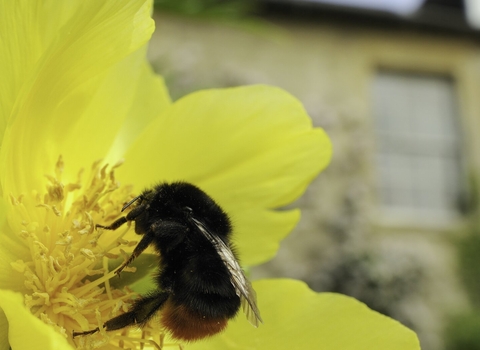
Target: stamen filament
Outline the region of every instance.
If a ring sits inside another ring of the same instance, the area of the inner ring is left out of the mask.
[[[132,349],[138,349],[147,346],[162,349],[159,345],[149,338],[153,334],[159,335],[158,331],[143,334],[141,338],[135,332],[130,335],[129,330],[106,332],[102,326],[109,319],[126,311],[136,294],[127,288],[115,289],[108,280],[117,277],[114,270],[109,272],[109,260],[122,255],[123,250],[135,246],[136,242],[126,236],[131,232],[130,223],[115,231],[96,230],[94,225],[112,222],[122,215],[120,211],[124,204],[135,197],[131,192],[131,187],[120,187],[114,177],[113,169],[100,161],[93,164],[91,176],[84,181],[80,170],[76,182],[64,185],[62,181],[64,162],[60,157],[52,174],[47,176],[46,192],[31,192],[28,197],[24,195],[9,195],[15,213],[9,219],[11,226],[18,228],[18,236],[31,256],[25,257],[23,250],[21,258],[10,264],[13,270],[23,275],[26,289],[25,303],[34,315],[66,337],[71,345],[89,349],[93,349],[120,341],[127,342]],[[101,330],[98,333],[82,337],[75,343],[72,337],[73,332],[93,330],[97,327]]]
[[[105,282],[105,285],[107,296],[109,300],[113,300],[112,294],[110,286],[109,280],[108,278]],[[108,273],[108,258],[104,257],[103,260],[103,266],[106,276]]]
[[[130,342],[136,342],[146,344],[148,344],[154,347],[155,349],[162,350],[162,348],[154,341],[150,339],[136,338],[134,338],[126,336],[118,336],[114,339],[122,340]]]
[[[84,285],[82,287],[72,290],[72,292],[76,294],[78,296],[82,296],[88,292],[89,291],[96,287],[100,284],[114,277],[115,275],[114,271],[112,271],[102,277],[95,280],[94,281]]]
[[[33,313],[36,317],[38,317],[43,313],[45,312],[47,308],[46,307],[44,304],[43,306],[41,306],[38,310]]]

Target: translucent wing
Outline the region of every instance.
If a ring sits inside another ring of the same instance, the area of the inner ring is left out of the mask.
[[[258,309],[256,303],[256,294],[247,278],[244,274],[242,269],[230,248],[221,238],[211,233],[203,223],[195,218],[191,217],[192,220],[205,237],[212,243],[230,273],[231,278],[231,282],[235,289],[236,293],[240,298],[242,308],[248,320],[253,326],[258,327],[259,323],[263,323]]]

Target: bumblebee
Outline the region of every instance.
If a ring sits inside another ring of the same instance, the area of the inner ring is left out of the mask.
[[[229,319],[235,317],[241,306],[252,326],[258,327],[262,320],[256,304],[256,294],[240,266],[235,252],[230,242],[232,227],[229,217],[217,203],[201,189],[187,182],[175,182],[173,183],[162,183],[144,191],[124,206],[122,212],[132,206],[131,212],[107,226],[97,225],[98,229],[115,230],[129,221],[135,221],[135,232],[142,237],[129,258],[116,271],[117,275],[147,248],[152,245],[159,254],[159,269],[155,277],[156,289],[136,299],[129,311],[105,322],[103,326],[107,332],[131,326],[143,326],[160,311],[160,324],[176,340],[193,341],[214,335],[225,329]],[[73,336],[92,334],[100,330],[96,328],[85,332],[74,332]]]

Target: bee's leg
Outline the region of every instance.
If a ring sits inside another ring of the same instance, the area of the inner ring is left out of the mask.
[[[145,325],[148,321],[164,304],[170,295],[168,292],[159,291],[155,291],[148,294],[147,296],[137,299],[129,311],[110,320],[104,323],[103,327],[104,327],[106,331],[112,331],[135,325],[140,326]],[[98,327],[92,330],[81,332],[73,332],[73,338],[86,335],[93,334],[99,331]]]
[[[147,295],[136,300],[129,311],[108,321],[104,325],[107,331],[111,331],[134,325],[142,326],[146,324],[164,304],[167,300],[170,294],[168,292],[160,291],[154,291],[147,294]]]
[[[96,228],[100,228],[108,230],[115,230],[119,227],[126,223],[128,221],[126,217],[124,216],[116,220],[111,224],[107,226],[96,224],[95,226]]]
[[[136,217],[142,213],[145,209],[144,205],[139,205],[141,206],[136,207],[125,216],[121,217],[116,220],[111,224],[107,226],[97,224],[95,228],[100,228],[108,230],[116,230],[116,229],[124,224],[129,221],[135,220]]]
[[[86,335],[93,334],[99,331],[99,329],[98,327],[96,328],[95,329],[83,332],[79,332],[73,331],[73,333],[72,337],[74,338],[78,336],[82,336]]]
[[[123,269],[127,266],[136,258],[152,243],[154,236],[154,235],[150,233],[151,234],[145,234],[138,244],[137,245],[134,250],[130,256],[115,272],[115,274],[119,275]]]

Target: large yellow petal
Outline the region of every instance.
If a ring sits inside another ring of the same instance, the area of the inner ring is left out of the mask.
[[[106,158],[106,162],[114,163],[124,156],[125,152],[130,146],[139,136],[155,117],[158,117],[165,109],[171,105],[171,99],[167,88],[162,77],[154,74],[150,65],[144,61],[137,84],[134,88],[131,84],[128,85],[129,89],[135,92],[133,100],[127,113],[127,117],[121,124],[121,128],[116,135],[114,142],[113,142]],[[114,117],[119,115],[111,112],[112,122],[115,124]]]
[[[0,349],[8,349],[8,345],[14,350],[20,349],[37,350],[74,350],[68,343],[65,337],[55,331],[53,327],[49,326],[44,323],[25,308],[22,296],[18,293],[6,290],[0,290],[0,308],[3,312],[0,312],[0,326],[2,326],[0,333]],[[6,338],[5,334],[8,330],[8,343],[5,345]]]
[[[17,32],[25,33],[17,44],[21,48],[36,39],[43,50],[31,65],[27,75],[13,81],[10,85],[20,86],[11,97],[14,101],[10,111],[3,111],[9,116],[7,125],[0,155],[0,167],[9,171],[2,171],[1,183],[5,195],[7,191],[17,195],[27,190],[44,188],[43,174],[51,172],[60,153],[69,154],[76,159],[66,159],[67,164],[77,165],[88,158],[90,163],[93,157],[105,156],[131,107],[131,101],[135,99],[134,89],[144,68],[144,52],[134,52],[142,47],[150,37],[154,26],[150,16],[151,2],[144,0],[111,0],[101,1],[80,1],[75,11],[67,11],[71,16],[62,23],[50,43],[43,43],[41,38],[31,39],[28,35],[38,27],[46,27],[44,23],[52,19],[42,11],[36,12],[37,6],[23,6],[19,9],[10,4],[15,2],[3,1],[0,12],[10,14],[16,10],[24,11],[17,16],[24,18],[18,25],[13,22],[11,30],[6,27],[4,37],[15,36]],[[24,61],[25,50],[18,49],[5,70]],[[72,166],[65,168],[72,179],[78,170]],[[38,23],[37,27],[25,25],[28,19]],[[55,6],[57,2],[50,2],[46,7]],[[118,120],[116,113],[122,111]],[[99,118],[101,112],[107,115]],[[114,90],[111,86],[120,86]],[[45,32],[51,33],[51,28]],[[95,149],[91,146],[94,141]]]
[[[31,254],[24,241],[20,239],[18,235],[14,234],[8,224],[7,219],[9,207],[4,199],[0,197],[0,287],[3,289],[8,289],[18,291],[27,292],[25,285],[25,280],[23,274],[13,269],[12,264],[19,260],[23,260],[26,261],[31,258]]]
[[[31,255],[28,249],[18,237],[11,232],[6,223],[0,225],[0,287],[4,289],[9,289],[23,292],[27,292],[25,285],[25,279],[22,273],[12,268],[12,263],[14,264],[19,260],[29,261],[26,259],[31,259]]]
[[[8,333],[8,321],[3,311],[0,311],[0,350],[9,350]],[[3,200],[0,197],[0,227],[4,227],[6,224],[6,206]],[[0,260],[0,275],[1,277],[3,270],[2,266],[6,265]],[[2,252],[4,251],[0,251],[0,258],[1,260]],[[1,281],[0,284],[1,286]],[[1,246],[0,249],[1,250]]]
[[[71,16],[81,3],[80,1],[63,1],[59,2],[54,0],[36,1],[18,1],[0,0],[0,75],[3,79],[0,79],[0,142],[8,120],[12,116],[11,112],[24,83],[30,78],[44,52],[52,43],[58,35],[59,30]]]
[[[287,234],[298,220],[298,213],[272,213],[267,210],[285,205],[301,195],[310,181],[328,164],[331,154],[331,143],[322,129],[312,129],[311,122],[300,102],[281,89],[265,86],[251,86],[229,89],[199,91],[179,100],[159,118],[153,122],[126,153],[126,163],[119,171],[121,180],[137,185],[137,191],[156,182],[185,180],[198,185],[213,197],[232,217],[236,231],[235,239],[246,264],[262,262],[274,254],[279,240]],[[259,249],[263,238],[278,242]]]
[[[253,284],[258,296],[258,303],[264,322],[258,329],[253,328],[246,320],[243,315],[239,315],[235,321],[231,322],[225,332],[211,339],[187,345],[186,350],[197,350],[204,349],[215,350],[242,349],[257,350],[269,349],[284,350],[303,349],[328,350],[420,350],[419,343],[416,334],[396,321],[371,310],[364,304],[350,297],[331,293],[316,293],[312,291],[302,282],[290,280],[263,280]]]
[[[0,350],[10,350],[10,347],[8,339],[8,321],[3,311],[0,311]]]

